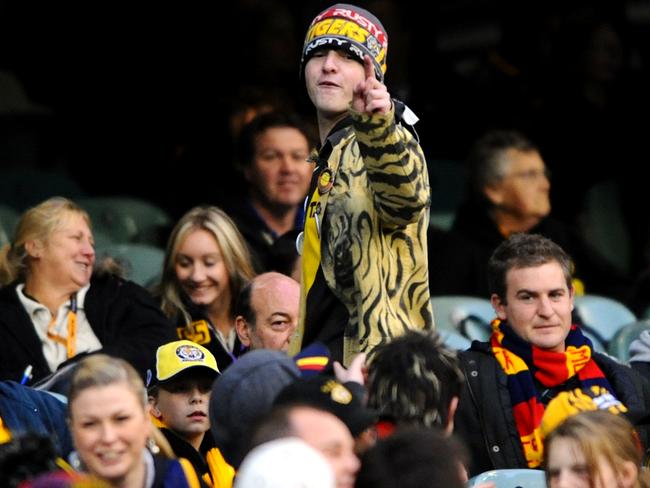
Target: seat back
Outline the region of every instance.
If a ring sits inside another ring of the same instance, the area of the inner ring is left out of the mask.
[[[0,205],[0,247],[11,242],[13,238],[16,226],[20,216],[18,212],[11,207],[4,205]]]
[[[453,330],[439,330],[439,333],[444,345],[448,348],[453,350],[460,351],[468,350],[471,345],[471,341],[466,337],[460,333]]]
[[[546,477],[544,471],[533,469],[525,469],[501,469],[488,471],[480,474],[472,478],[468,481],[466,487],[471,488],[483,483],[491,482],[495,484],[495,488],[546,488]]]
[[[601,353],[607,353],[608,347],[609,342],[604,342],[600,335],[594,335],[592,331],[588,330],[583,327],[582,332],[591,342],[594,350]]]
[[[97,261],[111,256],[117,263],[125,268],[126,274],[126,278],[144,287],[150,287],[158,282],[161,276],[164,257],[164,251],[151,245],[132,243],[124,243],[122,244],[109,244],[97,248]]]
[[[595,295],[585,295],[575,297],[575,307],[577,313],[584,325],[584,330],[590,335],[597,337],[606,348],[609,342],[620,328],[637,320],[633,312],[620,302],[606,297]]]
[[[629,351],[631,343],[636,339],[638,339],[641,333],[646,330],[650,330],[650,319],[646,319],[631,323],[619,329],[609,343],[608,350],[609,354],[615,357],[625,364],[630,360],[630,355]]]
[[[94,228],[103,233],[110,236],[114,242],[127,242],[148,244],[156,246],[163,246],[166,239],[166,231],[172,226],[173,222],[171,218],[164,210],[145,200],[131,197],[111,196],[109,197],[95,197],[80,199],[77,203],[89,213]]]
[[[436,326],[440,331],[445,330],[451,330],[459,332],[470,340],[486,340],[490,334],[490,323],[496,316],[491,304],[489,300],[481,298],[461,295],[451,295],[449,296],[436,296],[431,298],[431,303],[433,310]]]

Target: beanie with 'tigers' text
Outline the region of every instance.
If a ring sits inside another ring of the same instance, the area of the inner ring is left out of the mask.
[[[382,24],[375,16],[366,10],[353,5],[345,4],[336,4],[326,9],[316,16],[310,25],[305,38],[300,66],[301,74],[303,73],[307,61],[319,50],[329,49],[340,50],[352,55],[363,65],[364,55],[368,55],[372,60],[376,77],[379,81],[383,81],[387,66],[386,62],[388,45],[388,37]]]

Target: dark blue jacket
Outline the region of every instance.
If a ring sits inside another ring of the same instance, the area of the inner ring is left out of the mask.
[[[31,388],[12,381],[0,381],[0,416],[11,432],[12,436],[16,436],[29,432],[41,434],[50,438],[58,454],[62,457],[66,457],[73,449],[71,436],[69,432],[66,420],[67,405],[49,393]]]

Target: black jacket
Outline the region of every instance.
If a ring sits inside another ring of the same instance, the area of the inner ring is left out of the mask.
[[[492,253],[505,239],[494,222],[490,217],[486,205],[478,207],[474,204],[466,203],[459,210],[451,232],[429,231],[429,274],[431,295],[442,295],[457,294],[484,297],[489,296],[487,273],[488,262]],[[546,217],[527,233],[542,235],[552,240],[566,251],[571,257],[575,265],[574,277],[581,280],[585,286],[585,293],[606,295],[621,301],[627,301],[632,283],[627,277],[623,276],[607,261],[573,228],[551,217]]]
[[[466,378],[466,386],[463,390],[455,419],[455,432],[465,443],[469,450],[471,457],[469,475],[473,476],[492,469],[527,468],[527,464],[516,427],[507,382],[507,377],[492,354],[489,343],[474,341],[470,349],[459,354],[459,358]],[[595,353],[593,357],[611,385],[615,395],[631,412],[638,413],[647,411],[650,404],[650,384],[633,370],[600,353]],[[650,429],[646,426],[636,426],[644,446],[649,446]]]
[[[160,431],[164,435],[177,458],[184,458],[190,461],[199,477],[204,480],[208,477],[211,481],[213,475],[208,460],[208,454],[211,450],[216,449],[216,446],[210,430],[206,431],[202,442],[198,451],[186,441],[174,432],[166,428],[161,428]]]
[[[256,273],[262,273],[268,271],[274,270],[277,265],[276,258],[274,254],[274,244],[280,236],[275,233],[267,224],[257,212],[251,204],[250,197],[247,196],[243,198],[236,199],[224,209],[236,224],[238,229],[244,238],[248,246]],[[297,232],[302,230],[304,216],[301,202],[297,207],[297,212],[294,224],[294,230]]]
[[[198,343],[210,351],[215,357],[219,369],[221,373],[237,359],[242,354],[248,350],[241,343],[237,335],[235,339],[234,348],[232,353],[226,350],[217,337],[214,331],[214,326],[211,322],[202,308],[193,304],[188,298],[184,296],[183,301],[185,307],[195,327],[194,329],[196,333],[192,336],[187,329],[187,325],[182,316],[179,315],[176,320],[176,339],[186,339]]]
[[[131,363],[142,376],[146,377],[146,370],[154,367],[156,351],[159,346],[176,339],[172,325],[166,318],[154,300],[146,290],[138,285],[111,275],[99,277],[93,277],[84,304],[85,313],[93,331],[102,345],[101,352],[122,358]],[[42,344],[35,330],[31,319],[19,300],[15,283],[0,289],[0,379],[8,379],[20,381],[26,366],[33,365],[33,382],[51,374],[50,370],[42,351]]]

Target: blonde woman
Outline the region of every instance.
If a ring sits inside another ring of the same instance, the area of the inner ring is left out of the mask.
[[[597,410],[577,414],[568,418],[550,434],[545,443],[545,466],[547,478],[547,485],[551,488],[650,488],[650,474],[640,469],[643,456],[643,449],[633,426],[621,415],[616,415],[605,410]]]
[[[180,219],[173,230],[167,245],[162,279],[159,289],[162,311],[176,323],[179,338],[192,340],[208,349],[215,357],[221,372],[237,358],[243,350],[235,331],[235,303],[240,291],[254,275],[250,254],[243,238],[232,220],[221,209],[211,206],[193,208]]]
[[[71,457],[71,465],[76,469],[87,473],[106,482],[114,488],[147,488],[161,486],[188,488],[204,486],[189,462],[185,460],[174,460],[153,454],[146,448],[153,429],[149,415],[149,407],[145,388],[141,378],[126,361],[100,354],[84,358],[75,369],[72,376],[68,402],[69,424],[76,450]]]
[[[0,378],[25,382],[38,380],[57,370],[61,364],[73,359],[81,354],[100,351],[126,359],[143,375],[152,365],[157,347],[174,339],[172,327],[148,292],[139,286],[109,274],[94,277],[95,251],[90,219],[85,211],[69,200],[55,196],[26,211],[19,221],[12,243],[0,250],[0,285],[5,285],[0,291]]]

